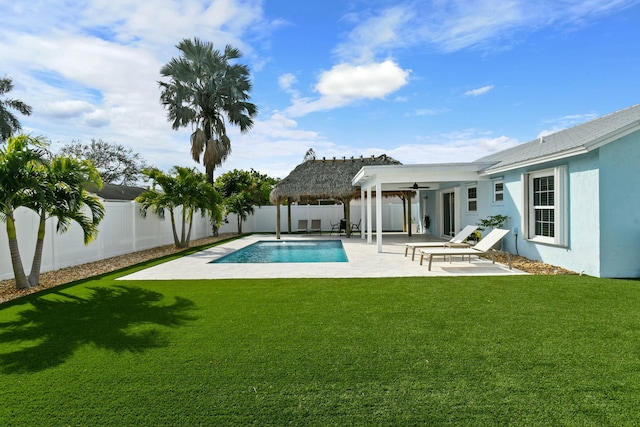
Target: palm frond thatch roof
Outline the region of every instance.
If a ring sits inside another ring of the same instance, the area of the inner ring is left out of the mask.
[[[400,165],[400,162],[382,153],[379,157],[369,157],[333,159],[318,159],[308,160],[298,166],[286,177],[277,184],[270,194],[271,201],[275,204],[279,200],[289,199],[294,200],[335,199],[345,201],[359,195],[358,187],[352,186],[352,179],[363,166],[392,165]]]

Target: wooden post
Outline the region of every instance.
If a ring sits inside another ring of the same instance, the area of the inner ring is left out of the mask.
[[[276,208],[276,239],[280,239],[281,230],[280,221],[281,220],[280,205],[281,199],[279,198],[277,199]]]
[[[287,198],[287,202],[288,202],[287,206],[288,224],[288,234],[291,234],[292,232],[291,212],[291,206],[292,202],[291,198]]]
[[[343,199],[344,212],[346,223],[346,237],[351,237],[351,232],[350,211],[350,204],[351,198],[346,198],[348,199]]]
[[[411,192],[407,192],[407,206],[408,204],[407,210],[407,214],[408,218],[407,219],[408,225],[407,230],[408,228],[408,236],[411,237],[412,235],[412,227],[411,198]]]

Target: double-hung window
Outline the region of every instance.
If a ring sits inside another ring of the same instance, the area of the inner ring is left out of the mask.
[[[504,182],[501,180],[497,181],[493,181],[493,201],[499,203],[504,201]]]
[[[477,187],[473,186],[474,187],[468,187],[467,190],[467,208],[468,212],[476,212],[477,210]]]
[[[523,230],[526,234],[525,238],[534,241],[562,246],[566,245],[566,214],[565,209],[567,204],[565,200],[567,195],[566,186],[566,166],[529,173],[523,175],[523,185],[526,209],[524,217]]]

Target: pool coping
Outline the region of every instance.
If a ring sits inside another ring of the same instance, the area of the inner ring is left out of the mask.
[[[434,260],[431,272],[426,265],[419,265],[419,260],[412,261],[410,256],[404,257],[404,243],[408,240],[406,235],[385,235],[381,253],[377,252],[375,241],[369,244],[358,236],[347,237],[332,235],[286,235],[286,240],[311,239],[340,239],[350,262],[294,263],[266,263],[252,264],[222,263],[218,264],[209,262],[260,240],[278,240],[272,235],[254,234],[222,244],[121,277],[117,280],[174,280],[207,279],[251,279],[274,278],[355,278],[392,277],[525,275],[528,274],[516,269],[510,270],[507,266],[482,258],[444,260],[440,259]]]

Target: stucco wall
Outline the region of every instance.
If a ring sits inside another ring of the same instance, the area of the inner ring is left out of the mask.
[[[640,131],[622,138],[618,141],[608,144],[600,149],[600,204],[599,208],[601,219],[600,232],[601,236],[600,245],[601,277],[640,277],[640,192],[638,188],[640,181]]]
[[[552,162],[508,172],[503,175],[505,187],[505,200],[502,206],[490,205],[490,215],[498,213],[508,215],[510,219],[506,226],[512,232],[504,238],[505,249],[512,253],[517,253],[530,259],[538,260],[574,271],[596,276],[601,274],[599,269],[600,249],[598,244],[599,232],[598,190],[599,186],[598,161],[598,153],[594,152],[561,161]],[[523,223],[522,218],[526,206],[523,202],[522,174],[556,167],[563,165],[568,165],[568,206],[567,225],[569,233],[567,245],[563,247],[530,242],[522,238]]]

